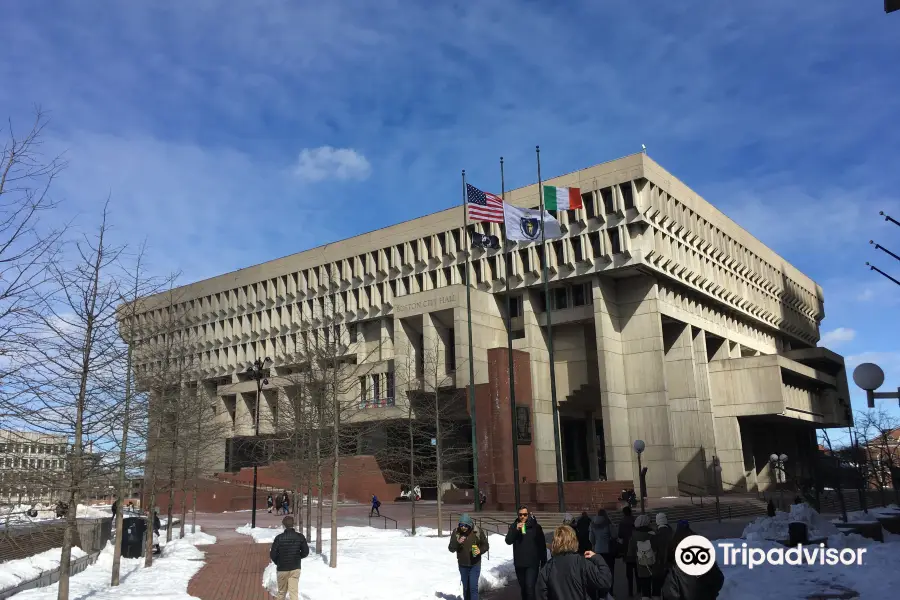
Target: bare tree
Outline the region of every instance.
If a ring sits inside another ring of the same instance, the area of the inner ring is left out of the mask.
[[[128,281],[127,285],[123,283],[123,293],[119,299],[121,303],[118,310],[119,328],[123,342],[126,346],[121,377],[125,384],[121,386],[122,401],[119,407],[119,452],[116,484],[118,503],[115,519],[114,553],[111,577],[111,586],[118,586],[120,582],[121,546],[125,500],[129,493],[126,488],[128,468],[135,463],[130,457],[141,448],[138,443],[142,438],[140,425],[147,408],[144,396],[136,392],[134,384],[134,350],[142,337],[139,324],[139,317],[144,309],[144,299],[169,285],[174,278],[164,279],[149,277],[145,274],[145,247],[142,243],[131,265],[123,266],[123,281]]]
[[[19,373],[28,364],[14,357],[19,353],[31,354],[43,330],[42,314],[45,310],[47,297],[56,283],[48,266],[56,262],[65,228],[45,228],[40,217],[57,206],[50,195],[52,183],[66,164],[59,156],[46,157],[42,152],[43,134],[48,121],[44,113],[38,108],[31,126],[22,136],[18,136],[10,122],[7,132],[0,132],[6,138],[0,150],[0,383],[0,419],[14,419],[27,409],[30,400],[29,375]]]
[[[865,463],[865,467],[867,487],[874,485],[879,491],[882,505],[888,505],[886,488],[893,487],[897,493],[892,476],[895,472],[898,455],[897,443],[894,437],[900,429],[900,422],[890,414],[883,410],[858,411],[854,420],[857,440],[861,440],[860,445],[860,457]]]
[[[29,421],[30,430],[69,434],[73,447],[68,459],[67,496],[69,506],[62,546],[58,598],[68,600],[71,550],[77,538],[76,517],[78,504],[93,473],[101,466],[102,456],[94,451],[110,440],[110,408],[113,401],[108,392],[113,368],[122,350],[118,337],[116,307],[121,296],[118,283],[112,271],[122,249],[111,246],[108,238],[108,202],[103,211],[101,222],[94,236],[86,236],[75,245],[74,259],[69,263],[49,264],[49,274],[58,292],[46,302],[43,322],[44,332],[29,363],[33,384],[30,389],[34,410]]]

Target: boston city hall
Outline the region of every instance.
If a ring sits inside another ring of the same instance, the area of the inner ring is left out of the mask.
[[[610,498],[639,481],[635,440],[646,443],[641,457],[649,497],[765,489],[779,481],[768,460],[771,454],[787,454],[786,475],[794,481],[811,478],[817,428],[847,426],[852,418],[843,357],[817,345],[824,313],[822,288],[641,152],[545,181],[549,185],[581,188],[583,208],[557,213],[564,237],[547,242],[549,295],[544,294],[540,242],[512,244],[508,255],[500,248],[470,247],[460,206],[202,281],[145,299],[138,322],[147,324],[178,312],[191,357],[190,388],[219,428],[207,454],[209,476],[238,471],[229,440],[247,437],[272,435],[293,425],[289,403],[311,334],[332,340],[343,364],[353,369],[352,385],[345,386],[346,428],[366,422],[342,458],[341,496],[362,501],[406,484],[378,459],[381,449],[409,442],[389,426],[403,421],[428,364],[439,362],[440,386],[462,397],[458,433],[470,445],[473,433],[467,395],[473,370],[477,478],[490,503],[512,504],[512,447],[515,438],[523,499],[536,505],[556,506],[557,458],[551,395],[547,318],[551,317],[558,414],[559,451],[566,496],[586,504]],[[149,390],[154,329],[143,326],[145,336],[135,342],[139,381]],[[523,207],[539,206],[537,184],[506,192],[506,203]],[[269,357],[257,409],[257,381],[247,371],[254,361]],[[514,357],[515,409],[511,409],[507,346],[510,330]],[[469,264],[473,362],[469,362],[466,273]],[[472,458],[459,467],[469,479],[453,487],[472,489]],[[476,223],[475,232],[501,236],[499,224]]]

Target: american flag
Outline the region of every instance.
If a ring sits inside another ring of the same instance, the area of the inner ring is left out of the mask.
[[[473,221],[504,223],[504,218],[503,203],[500,197],[480,190],[470,184],[466,184],[468,218]]]

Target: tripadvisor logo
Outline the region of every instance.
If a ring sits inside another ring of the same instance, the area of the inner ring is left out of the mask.
[[[748,547],[746,541],[738,547],[732,542],[716,544],[720,547],[723,566],[745,566],[750,569],[766,564],[778,566],[822,565],[835,566],[839,564],[846,566],[862,565],[866,548],[826,548],[824,544],[809,546],[798,545],[792,548],[777,547],[768,549]],[[716,547],[709,539],[699,535],[692,535],[683,539],[676,548],[675,560],[678,567],[689,576],[701,576],[710,571],[717,562]]]

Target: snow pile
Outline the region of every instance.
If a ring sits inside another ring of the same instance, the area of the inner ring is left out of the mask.
[[[835,525],[822,517],[819,513],[807,504],[799,504],[790,506],[790,513],[777,511],[775,517],[761,517],[746,526],[742,534],[743,538],[748,541],[775,540],[786,540],[790,537],[788,530],[790,523],[801,522],[807,524],[809,537],[814,538],[831,536],[840,533]]]
[[[32,523],[57,519],[55,505],[37,503],[33,505],[29,504],[22,504],[0,508],[0,522],[4,523],[8,522],[12,524]],[[95,506],[79,504],[76,513],[77,518],[101,518],[112,517],[111,506]],[[37,517],[31,517],[28,513],[32,508],[37,511]]]
[[[861,600],[881,600],[895,596],[900,583],[900,572],[897,568],[897,559],[900,547],[898,543],[880,543],[857,536],[845,536],[838,534],[843,540],[834,537],[835,542],[841,541],[855,548],[857,543],[866,548],[862,565],[847,566],[840,564],[834,566],[824,565],[780,566],[767,564],[755,567],[751,570],[743,566],[726,566],[720,558],[718,563],[726,578],[718,600],[757,600],[762,597],[768,600],[790,600],[821,597],[858,597],[849,595],[839,596],[853,590]],[[759,548],[778,547],[773,542],[747,542],[750,546]],[[716,543],[731,542],[738,548],[745,539],[731,540],[717,540]],[[832,540],[829,536],[829,546],[833,548]]]
[[[400,529],[381,529],[365,526],[342,526],[337,529],[339,541],[377,538],[381,539],[402,538],[409,537],[409,531]],[[277,535],[284,530],[282,526],[258,527],[254,529],[248,524],[236,529],[237,533],[250,536],[258,543],[272,543]],[[417,536],[437,536],[437,529],[417,527]],[[323,527],[322,534],[322,542],[331,540],[331,527]],[[316,529],[312,528],[309,542],[316,542]],[[305,534],[305,529],[300,531]]]
[[[0,563],[0,590],[5,590],[39,577],[43,572],[52,571],[59,567],[61,560],[61,548],[55,548],[23,559],[8,561]],[[72,561],[87,555],[81,548],[75,547],[72,551]]]
[[[876,523],[878,516],[900,516],[900,509],[896,504],[892,504],[885,507],[875,508],[869,509],[867,513],[863,511],[855,511],[847,513],[848,522],[859,523]],[[841,523],[842,519],[833,519],[832,523]]]
[[[334,569],[328,568],[329,554],[327,545],[322,556],[312,555],[303,562],[300,589],[303,598],[313,599],[340,598],[344,600],[383,600],[462,597],[462,589],[455,555],[448,551],[449,537],[436,537],[436,529],[418,528],[415,537],[403,530],[385,530],[363,527],[339,527],[338,566]],[[512,561],[512,547],[506,545],[502,536],[489,535],[490,552],[483,557],[479,590],[495,589],[505,586],[515,576]],[[277,578],[275,564],[270,564],[264,572],[262,585],[273,594],[277,592]]]
[[[204,553],[195,546],[215,544],[215,538],[199,531],[164,545],[161,556],[157,557],[150,569],[143,568],[144,559],[121,559],[121,585],[112,589],[110,582],[114,548],[109,543],[100,555],[96,563],[90,566],[83,572],[72,577],[70,581],[70,598],[89,598],[93,600],[145,600],[149,598],[164,598],[168,600],[194,600],[187,593],[188,583],[204,564]],[[46,587],[22,592],[15,596],[16,600],[57,600],[58,584]]]

